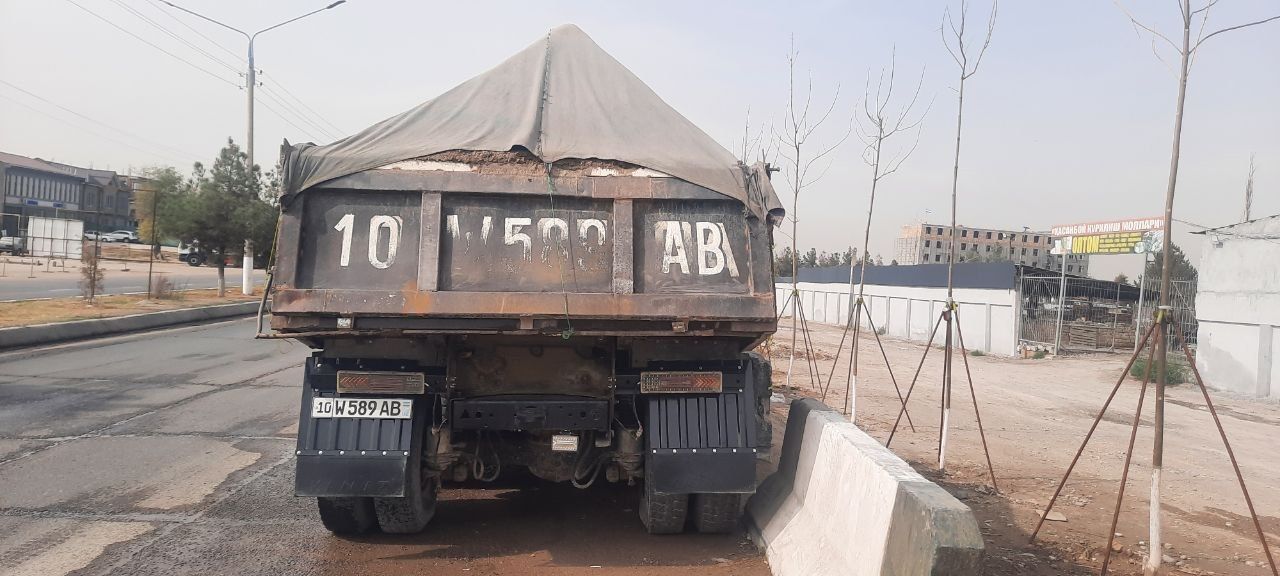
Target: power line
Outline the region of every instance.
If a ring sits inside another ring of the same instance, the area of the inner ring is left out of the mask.
[[[264,101],[259,103],[279,118],[301,132],[308,137],[312,139],[317,139],[310,131],[299,126],[287,117]]]
[[[318,119],[331,128],[339,134],[345,133],[345,131],[335,125],[309,106],[302,100],[291,92],[281,83],[272,79],[275,83],[275,86],[281,90],[304,108],[312,113]],[[264,71],[263,75],[267,75]]]
[[[170,150],[187,156],[199,158],[200,155],[137,135],[95,119],[50,100],[5,80],[0,77],[0,83],[63,111],[111,130],[131,137],[157,147]]]
[[[180,42],[226,68],[234,73],[240,73],[239,69],[227,63],[218,57],[191,42],[127,4],[119,0],[110,0],[115,4],[174,39]]]
[[[0,93],[0,98],[10,101],[39,114],[102,138],[150,155],[181,163],[187,161],[170,155],[153,150],[147,150],[130,143],[96,131],[74,123],[66,119],[54,115],[34,107],[2,93]]]
[[[196,64],[157,45],[126,29],[106,18],[76,2],[75,0],[65,0],[68,2],[111,26],[148,45],[216,79],[237,88],[241,87],[236,83],[232,82],[207,69]]]
[[[264,84],[262,94],[293,115],[305,124],[315,129],[317,133],[324,137],[336,140],[337,138],[326,128],[299,111],[297,107],[286,101],[278,94]]]
[[[247,66],[247,60],[242,56],[207,36],[191,25],[173,15],[163,6],[156,0],[147,0],[147,2],[168,18],[179,24],[223,51],[230,55],[243,65]]]

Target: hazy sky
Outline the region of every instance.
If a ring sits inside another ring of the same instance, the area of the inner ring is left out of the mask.
[[[900,172],[881,182],[870,251],[891,258],[899,226],[925,218],[946,221],[955,125],[957,70],[939,41],[942,1],[780,2],[427,2],[351,0],[341,6],[262,35],[255,45],[261,83],[256,130],[257,162],[272,166],[282,139],[330,142],[322,131],[290,114],[276,98],[309,115],[289,94],[319,114],[329,133],[344,135],[411,107],[491,67],[562,23],[576,23],[687,117],[733,150],[749,108],[753,122],[780,121],[787,97],[786,53],[794,33],[802,75],[812,74],[815,102],[828,102],[839,85],[839,99],[828,128],[814,136],[815,145],[835,140],[848,124],[869,73],[886,64],[895,45],[900,78],[906,80],[925,70],[923,95],[933,101],[917,150]],[[995,36],[982,68],[966,85],[965,137],[960,176],[959,223],[967,226],[1046,229],[1055,224],[1159,215],[1162,211],[1176,91],[1175,76],[1112,3],[1104,0],[1043,1],[1002,2]],[[194,159],[209,162],[228,136],[244,141],[246,104],[240,71],[245,43],[239,35],[172,11],[155,0],[74,0],[86,9],[207,71],[199,71],[63,0],[0,0],[0,150],[119,171],[166,163],[186,169]],[[1191,73],[1176,218],[1209,227],[1239,220],[1249,155],[1256,154],[1255,217],[1280,211],[1280,22],[1216,37],[1204,45]],[[801,196],[799,244],[832,251],[861,243],[870,173],[855,137],[836,151],[829,173]],[[246,30],[264,27],[324,5],[318,1],[174,0],[182,5]],[[1274,1],[1225,0],[1213,9],[1210,29],[1280,13]],[[1180,19],[1175,2],[1130,1],[1134,13],[1173,36]],[[1102,278],[1138,266],[1131,257],[1094,257],[1092,273]],[[1193,227],[1176,223],[1174,239],[1198,259],[1200,237],[1185,234]],[[172,30],[208,55],[167,36],[126,7]],[[991,5],[981,1],[971,8],[971,20],[982,21]],[[76,116],[20,91],[14,85],[84,116]],[[774,178],[786,205],[792,204],[784,180]],[[222,45],[215,47],[172,16]],[[294,123],[288,123],[263,106],[275,107]]]

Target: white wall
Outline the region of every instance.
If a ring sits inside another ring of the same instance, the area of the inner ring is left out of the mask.
[[[956,289],[955,293],[966,349],[1011,357],[1016,354],[1017,339],[1017,292],[1013,290],[973,289]],[[926,341],[945,306],[946,288],[931,288],[875,285],[867,284],[865,302],[876,328],[887,329],[887,336],[920,342]],[[847,320],[850,303],[847,283],[819,283],[801,282],[798,287],[806,318],[810,321],[843,326]],[[778,282],[775,287],[777,306],[781,313],[792,291],[792,284]],[[945,342],[945,330],[939,329],[933,343],[940,345]],[[784,316],[791,317],[795,307],[787,305]],[[860,325],[869,328],[864,316]]]
[[[1271,217],[1204,234],[1196,306],[1198,327],[1196,364],[1209,387],[1261,397],[1280,398],[1280,320],[1280,239],[1280,217]]]

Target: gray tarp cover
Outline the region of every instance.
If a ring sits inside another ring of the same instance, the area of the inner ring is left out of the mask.
[[[397,162],[448,150],[508,151],[519,145],[548,163],[567,158],[592,158],[622,161],[657,170],[747,203],[758,213],[782,209],[761,165],[745,169],[731,153],[672,108],[638,78],[574,25],[562,25],[498,66],[413,109],[376,124],[352,136],[324,146],[285,143],[284,158],[287,193],[291,195],[332,179]]]

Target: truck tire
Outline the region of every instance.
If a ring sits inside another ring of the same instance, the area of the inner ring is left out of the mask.
[[[773,423],[770,417],[770,411],[772,392],[771,380],[772,376],[771,361],[755,351],[747,353],[753,378],[752,384],[755,394],[757,441],[762,448],[768,448],[772,446]]]
[[[652,491],[652,482],[646,480],[643,494],[640,504],[640,513],[643,524],[649,534],[675,534],[683,532],[687,519],[689,503],[689,496],[685,494],[659,494]]]
[[[734,493],[703,493],[693,495],[692,500],[694,528],[701,533],[712,533],[719,534],[730,533],[736,530],[741,513],[741,495]]]
[[[366,533],[376,527],[376,519],[372,499],[365,497],[317,497],[319,514],[324,527],[334,534],[347,535],[357,535]]]
[[[438,483],[434,477],[425,477],[422,473],[423,460],[420,451],[414,451],[415,456],[411,457],[407,463],[406,492],[405,497],[385,497],[373,498],[373,502],[378,524],[383,532],[394,534],[412,534],[420,532],[425,529],[435,512],[438,494]]]

